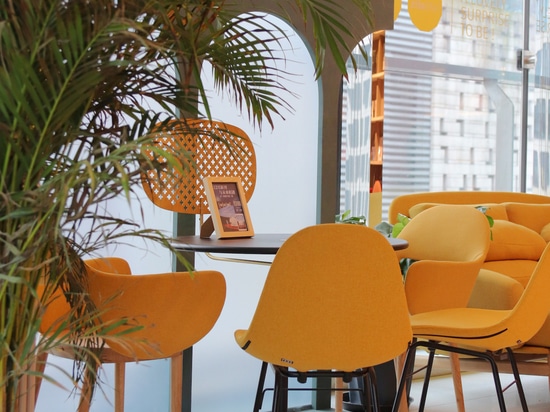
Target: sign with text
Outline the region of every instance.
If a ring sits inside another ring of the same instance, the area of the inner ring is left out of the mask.
[[[240,178],[236,177],[205,177],[203,181],[216,236],[218,238],[245,237],[250,237],[254,235],[252,224],[248,210],[246,199]]]

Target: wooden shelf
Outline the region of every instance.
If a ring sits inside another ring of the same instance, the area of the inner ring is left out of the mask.
[[[372,111],[371,115],[370,158],[370,186],[369,209],[369,226],[372,227],[381,222],[382,208],[382,192],[383,148],[384,97],[385,39],[385,31],[373,32],[372,55],[372,96],[371,105]]]

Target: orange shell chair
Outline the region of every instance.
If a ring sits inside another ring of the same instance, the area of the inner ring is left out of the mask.
[[[107,332],[113,337],[105,337],[105,345],[99,356],[102,363],[115,363],[115,412],[124,411],[124,387],[125,363],[156,359],[171,358],[171,411],[181,411],[182,352],[200,340],[212,329],[220,314],[225,301],[226,289],[225,279],[221,273],[214,271],[177,272],[171,273],[140,275],[131,275],[130,267],[124,259],[112,257],[87,260],[84,262],[87,269],[89,294],[93,302],[100,312],[100,318],[103,325],[114,324],[122,319],[127,319],[132,330],[126,335],[119,334],[124,327],[118,327]],[[56,329],[56,324],[64,319],[69,309],[63,296],[58,292],[48,306],[41,325],[42,334],[49,335]],[[74,352],[78,347],[62,344],[49,353],[74,360]],[[90,404],[91,388],[84,381],[79,412],[88,411]]]
[[[466,307],[486,256],[490,245],[490,232],[488,220],[482,212],[471,206],[459,205],[441,205],[424,210],[416,216],[403,228],[397,237],[408,241],[410,247],[396,252],[399,258],[410,258],[414,261],[408,269],[405,279],[405,289],[409,311],[414,314],[435,310]],[[464,403],[458,354],[450,353],[450,359],[458,411],[464,411]]]
[[[541,257],[520,299],[512,310],[498,310],[475,308],[453,308],[415,314],[411,318],[413,333],[416,340],[409,348],[398,390],[398,400],[403,392],[407,376],[413,365],[414,353],[418,347],[426,347],[429,351],[428,362],[419,410],[422,411],[426,399],[435,352],[441,350],[486,360],[491,366],[499,407],[502,412],[506,411],[505,401],[503,395],[498,366],[493,354],[506,354],[510,363],[523,411],[529,411],[514,355],[513,348],[526,342],[536,334],[546,319],[550,310],[550,300],[547,295],[550,288],[550,245],[548,245]],[[398,408],[395,404],[393,411],[397,412]]]
[[[303,383],[309,377],[330,376],[343,378],[348,382],[353,376],[362,377],[367,394],[363,394],[363,404],[368,405],[369,388],[374,389],[371,367],[391,360],[405,352],[412,338],[401,273],[394,251],[388,240],[375,230],[364,226],[341,224],[322,224],[301,229],[286,240],[274,258],[249,329],[235,331],[236,342],[247,353],[263,361],[262,372],[253,411],[259,411],[263,402],[263,381],[267,364],[273,364],[276,378],[273,411],[286,410],[286,380],[296,378]],[[376,390],[371,390],[373,404],[377,405]]]

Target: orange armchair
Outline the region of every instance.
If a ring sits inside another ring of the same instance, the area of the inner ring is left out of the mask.
[[[124,411],[124,389],[125,363],[154,359],[171,358],[171,411],[181,411],[182,351],[192,346],[209,332],[217,320],[224,304],[226,291],[225,279],[221,273],[214,271],[181,272],[132,276],[128,263],[121,258],[109,257],[88,260],[84,262],[87,268],[89,296],[99,311],[102,324],[116,326],[106,332],[105,345],[99,356],[101,363],[115,363],[115,412]],[[59,294],[48,306],[41,325],[42,333],[47,334],[53,330],[52,326],[66,315],[68,308],[63,295]],[[79,412],[87,411],[90,405],[92,389],[85,380],[83,387]],[[72,345],[59,345],[52,354],[72,359],[79,347]],[[124,335],[124,328],[130,330]]]
[[[550,288],[550,244],[545,250],[538,263],[523,294],[514,308],[509,310],[498,310],[474,308],[453,308],[415,314],[411,318],[411,323],[416,340],[409,349],[398,391],[398,398],[403,392],[407,373],[411,370],[415,352],[418,347],[425,347],[430,351],[419,410],[423,410],[428,388],[435,352],[439,350],[475,357],[489,362],[493,376],[499,408],[502,412],[506,411],[505,401],[499,375],[499,367],[493,355],[498,354],[506,355],[513,373],[523,411],[527,411],[528,407],[515,358],[514,348],[527,342],[536,334],[543,324],[550,310],[550,301],[547,295]],[[398,406],[394,404],[394,411],[397,412]]]
[[[399,258],[410,258],[417,261],[410,266],[405,278],[405,288],[409,310],[412,314],[453,307],[466,307],[490,244],[490,231],[488,221],[482,212],[472,207],[460,205],[442,205],[425,210],[416,216],[403,228],[397,237],[409,241],[409,247],[396,252]]]
[[[450,308],[463,308],[467,306],[489,248],[490,242],[490,233],[488,221],[482,212],[470,206],[460,205],[439,205],[423,211],[416,216],[403,228],[398,237],[409,241],[409,247],[396,252],[399,258],[410,258],[416,261],[408,269],[405,279],[405,289],[409,313],[414,314]],[[460,376],[459,356],[451,352],[450,358],[455,387],[455,393],[459,412],[464,410],[463,394]]]

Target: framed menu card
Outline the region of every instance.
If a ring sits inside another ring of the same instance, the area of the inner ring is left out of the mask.
[[[254,233],[241,180],[239,177],[204,177],[203,182],[214,227],[215,235],[218,238],[253,237]]]

